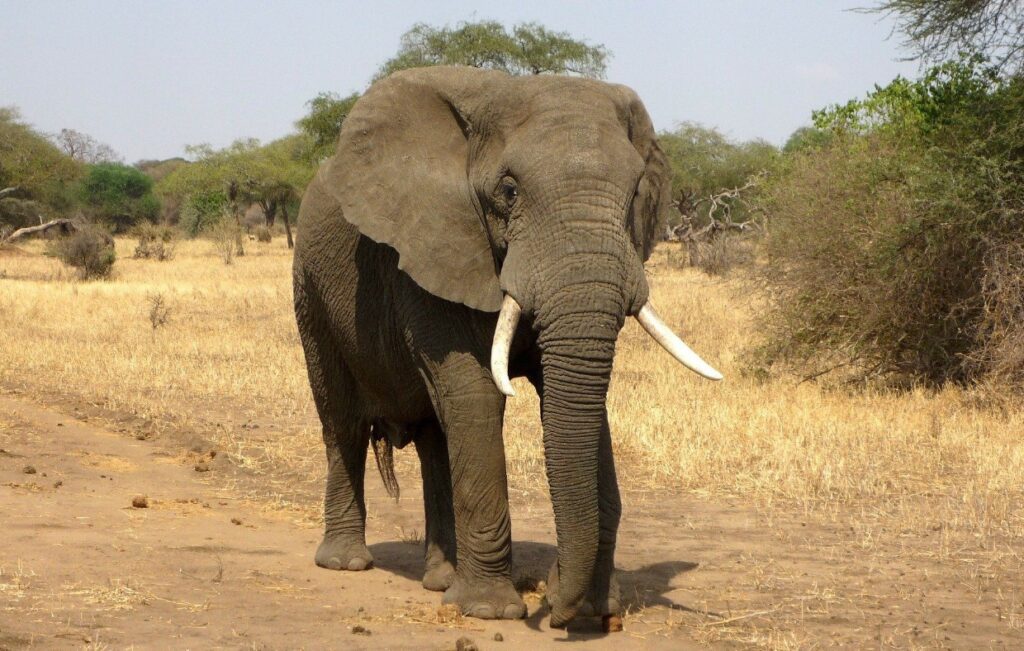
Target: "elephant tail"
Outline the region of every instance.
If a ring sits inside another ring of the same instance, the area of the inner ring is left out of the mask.
[[[386,436],[377,436],[376,430],[372,438],[375,461],[383,483],[388,495],[397,502],[400,494],[400,489],[394,471],[394,457],[393,453],[394,447],[390,439]]]

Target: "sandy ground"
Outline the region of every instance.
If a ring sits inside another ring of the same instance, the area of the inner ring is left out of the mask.
[[[680,649],[705,647],[1024,648],[1024,627],[1002,585],[1023,586],[1018,555],[1014,577],[1000,576],[995,589],[973,584],[934,553],[927,533],[881,536],[871,544],[842,517],[808,517],[792,509],[756,509],[737,499],[705,499],[668,490],[652,494],[624,487],[625,511],[617,560],[628,611],[624,633],[602,634],[596,621],[584,621],[566,631],[551,630],[537,594],[525,594],[530,610],[527,621],[489,622],[460,618],[439,607],[441,595],[421,589],[422,554],[413,532],[423,527],[417,482],[404,478],[402,499],[396,504],[386,498],[377,478],[370,478],[368,537],[377,567],[366,573],[340,573],[319,569],[311,562],[320,532],[312,524],[270,504],[245,499],[225,478],[242,472],[220,455],[169,435],[143,441],[93,416],[87,408],[41,406],[20,395],[0,394],[0,649],[41,648],[454,649],[459,638],[468,637],[481,649],[566,649],[566,640],[588,649]],[[554,555],[551,510],[541,496],[513,496],[514,556],[517,578],[543,577]],[[136,495],[146,495],[148,508],[132,507]]]

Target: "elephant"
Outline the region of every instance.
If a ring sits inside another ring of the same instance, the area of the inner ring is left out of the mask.
[[[571,76],[512,76],[501,72],[453,65],[403,70],[373,84],[344,119],[334,156],[323,162],[302,198],[293,264],[294,305],[312,393],[321,423],[327,458],[323,539],[316,552],[316,564],[330,569],[365,570],[374,562],[365,540],[364,474],[368,449],[413,444],[420,460],[426,521],[424,587],[440,591],[468,617],[512,619],[526,617],[526,607],[510,579],[511,530],[502,428],[511,377],[526,377],[540,395],[545,464],[556,525],[557,559],[549,574],[547,597],[551,627],[565,627],[576,615],[617,615],[621,607],[614,571],[614,550],[621,511],[606,406],[616,340],[626,318],[633,317],[683,364],[710,379],[722,378],[663,324],[649,301],[644,268],[669,206],[671,172],[643,103],[629,87]]]

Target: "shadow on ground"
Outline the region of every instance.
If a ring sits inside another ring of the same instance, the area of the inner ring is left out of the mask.
[[[704,613],[672,600],[670,593],[676,588],[672,584],[675,578],[698,567],[695,561],[670,560],[650,564],[634,569],[621,569],[617,571],[624,608],[628,610],[657,606],[689,612]],[[392,541],[369,545],[375,567],[414,581],[421,581],[423,572],[423,544]],[[557,556],[557,548],[551,544],[528,541],[513,542],[512,552],[513,576],[517,586],[534,584],[546,580],[550,568]],[[570,627],[567,641],[584,640],[602,636],[599,619],[575,621]],[[548,614],[547,608],[539,608],[525,621],[530,628],[540,631],[540,624]]]

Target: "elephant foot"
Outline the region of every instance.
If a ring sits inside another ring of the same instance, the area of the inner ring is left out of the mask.
[[[461,610],[463,615],[483,619],[521,619],[526,617],[527,607],[509,580],[505,579],[495,580],[477,580],[471,583],[456,574],[452,583],[443,596],[442,602],[446,604],[456,604]]]
[[[425,571],[422,582],[423,587],[428,590],[442,592],[447,590],[452,584],[455,577],[455,567],[449,562],[442,558],[435,561],[428,559],[426,565]]]
[[[327,569],[338,570],[360,571],[370,569],[373,564],[373,557],[360,536],[349,535],[351,536],[341,536],[325,537],[318,548],[315,557],[316,565]]]

